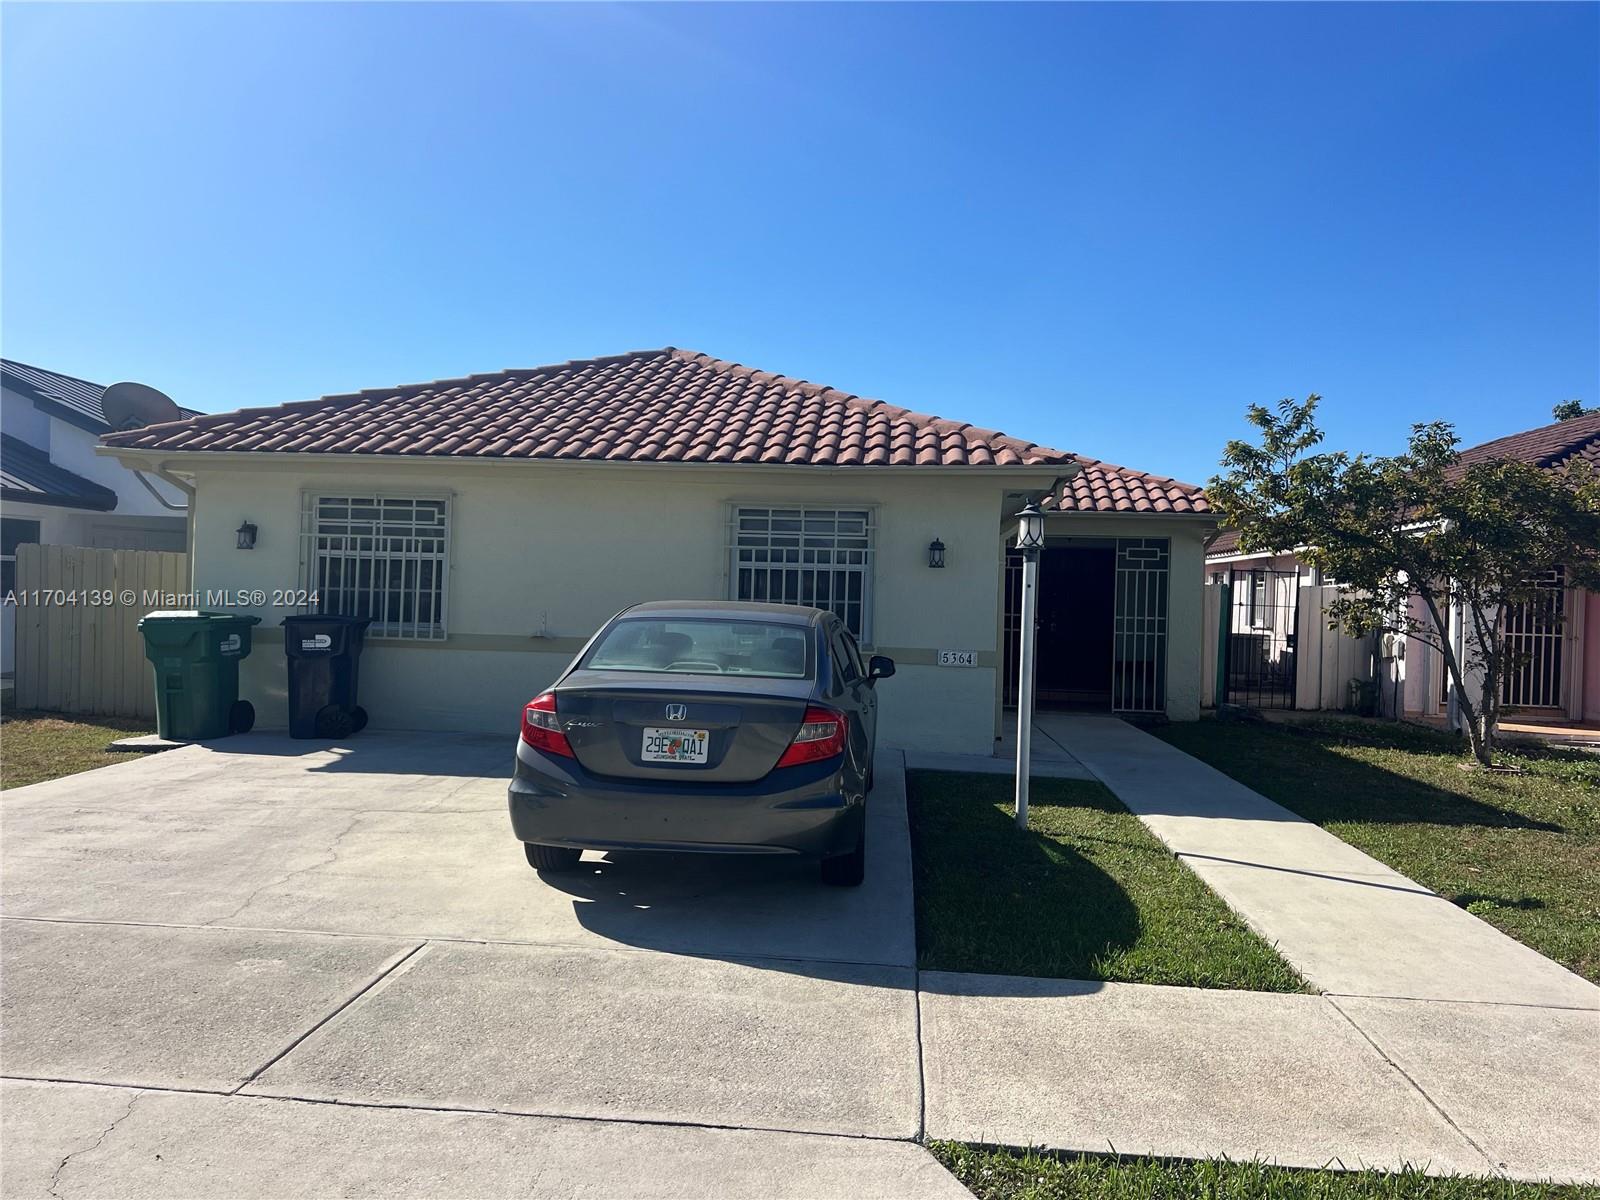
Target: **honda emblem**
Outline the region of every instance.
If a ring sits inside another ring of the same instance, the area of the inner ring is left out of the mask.
[[[682,721],[686,719],[687,715],[687,707],[683,704],[669,704],[665,706],[665,716],[667,720],[674,721]]]

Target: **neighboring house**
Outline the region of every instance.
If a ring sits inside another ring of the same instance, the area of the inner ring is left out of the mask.
[[[1048,502],[1050,543],[1043,560],[1039,686],[1043,699],[1189,719],[1199,715],[1202,544],[1214,528],[1199,489],[791,378],[671,348],[205,416],[105,437],[106,452],[130,467],[160,468],[195,487],[194,584],[199,589],[313,589],[321,609],[373,616],[360,684],[376,727],[511,730],[521,704],[544,687],[607,617],[629,604],[655,598],[725,598],[809,603],[836,611],[870,649],[896,659],[899,673],[884,685],[883,738],[894,744],[990,753],[1009,703],[1002,646],[1015,639],[1014,584],[1006,572],[1015,514],[1029,499]],[[287,609],[256,606],[264,620],[242,678],[266,725],[285,723],[285,671],[277,624]],[[254,549],[239,550],[238,529],[255,526]]]
[[[112,430],[101,406],[103,386],[11,360],[0,359],[0,558],[0,597],[14,590],[16,546],[33,543],[124,549],[185,550],[186,538],[185,496],[169,484],[153,485],[179,512],[165,506],[125,467],[96,453],[100,436]],[[5,604],[1,632],[5,673],[11,670],[14,610]]]
[[[1600,720],[1600,594],[1568,587],[1558,571],[1541,603],[1521,606],[1505,616],[1521,665],[1503,681],[1502,703],[1531,718],[1557,720]],[[1387,713],[1431,720],[1449,720],[1449,692],[1442,654],[1415,639],[1385,638],[1379,649],[1382,705]],[[1600,466],[1600,415],[1590,413],[1460,450],[1459,467],[1487,461],[1514,459],[1554,472],[1581,458]],[[1236,531],[1221,531],[1207,549],[1206,568],[1210,578],[1232,577],[1235,621],[1240,621],[1242,587],[1249,595],[1280,596],[1295,582],[1309,581],[1313,572],[1292,553],[1241,553]],[[1411,616],[1426,625],[1426,615],[1419,601],[1414,601]]]

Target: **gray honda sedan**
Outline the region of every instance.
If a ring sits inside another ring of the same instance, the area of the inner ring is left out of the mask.
[[[509,802],[512,825],[531,866],[542,871],[573,870],[583,849],[808,855],[819,859],[824,883],[855,887],[864,877],[865,802],[871,785],[877,709],[876,682],[895,673],[891,659],[875,655],[864,665],[857,643],[836,615],[820,610],[775,603],[651,602],[622,611],[603,626],[551,688],[525,705]]]

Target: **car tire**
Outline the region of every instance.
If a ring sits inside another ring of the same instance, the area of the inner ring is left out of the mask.
[[[525,853],[528,864],[537,871],[546,872],[564,872],[573,870],[579,865],[581,850],[575,848],[528,843],[524,843]]]
[[[820,865],[820,876],[823,884],[836,887],[859,887],[864,880],[865,856],[865,833],[864,828],[855,847],[850,853],[823,858]]]

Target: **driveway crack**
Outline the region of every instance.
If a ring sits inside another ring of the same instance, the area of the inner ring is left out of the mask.
[[[370,809],[356,812],[345,827],[333,838],[322,860],[290,871],[253,889],[234,910],[205,922],[208,926],[222,924],[233,920],[252,905],[260,895],[285,884],[296,877],[335,864],[341,843],[369,813]]]
[[[61,1194],[58,1190],[63,1172],[72,1160],[99,1148],[118,1125],[128,1117],[144,1092],[138,1091],[132,1095],[125,1109],[104,1128],[91,1144],[71,1151],[60,1160],[52,1172],[47,1191],[50,1196],[59,1198]]]

